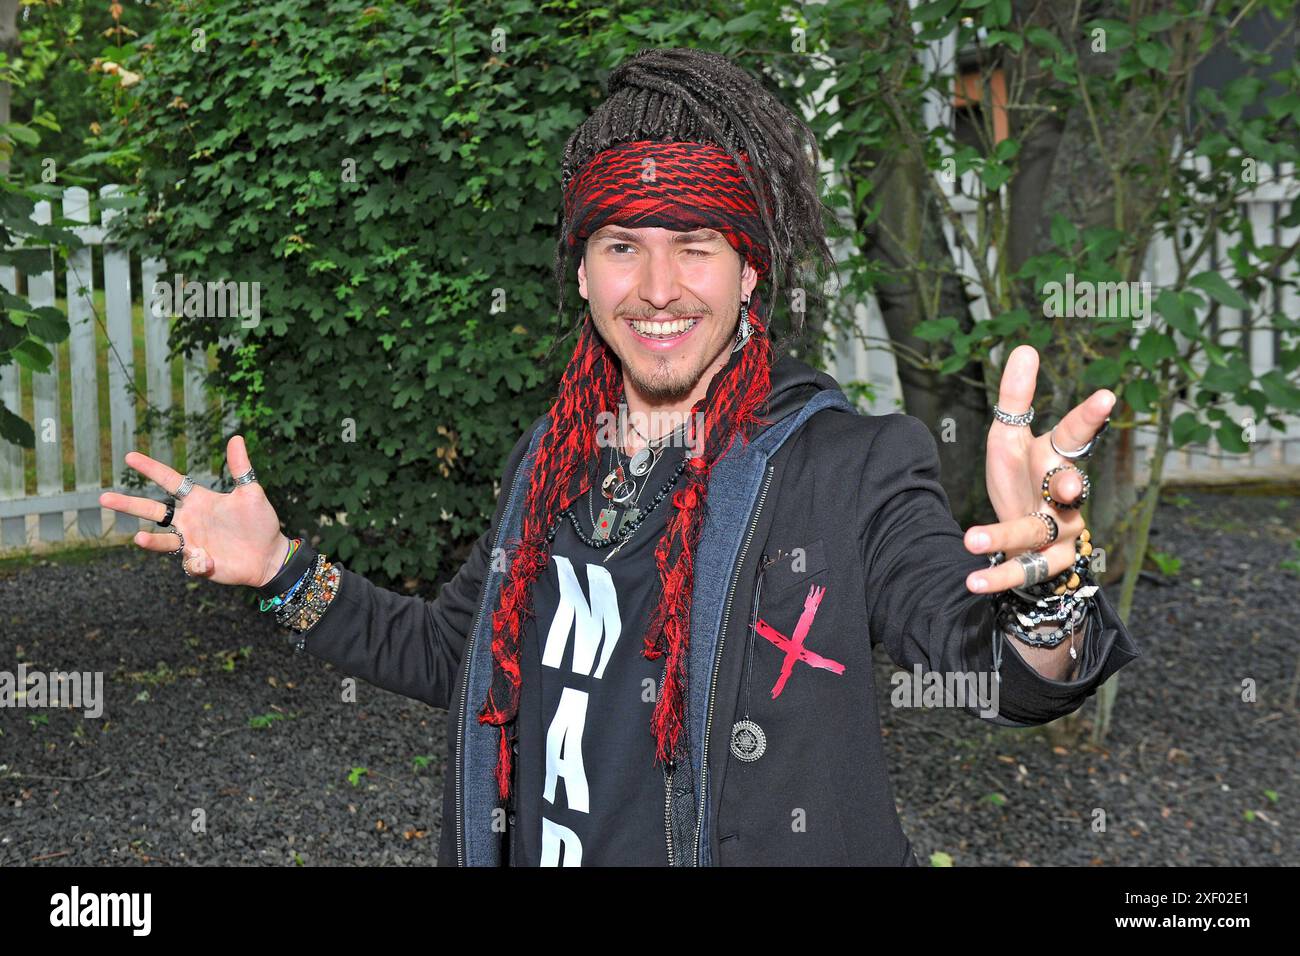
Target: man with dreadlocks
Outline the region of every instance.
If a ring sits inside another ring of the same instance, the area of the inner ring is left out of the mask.
[[[608,98],[568,141],[563,161],[563,222],[554,271],[561,295],[573,264],[587,306],[554,403],[521,437],[507,461],[495,515],[464,566],[434,602],[386,591],[282,534],[237,435],[229,443],[233,494],[186,489],[178,473],[137,453],[126,462],[185,499],[173,514],[189,574],[256,586],[306,650],[369,682],[448,709],[449,754],[439,863],[455,865],[572,865],[915,864],[887,779],[871,659],[878,643],[899,666],[980,686],[956,704],[1001,726],[1034,726],[1071,712],[1139,651],[1090,576],[1092,543],[1077,510],[1089,486],[1072,462],[1091,453],[1115,399],[1102,389],[1037,438],[1029,431],[1038,355],[1026,345],[1009,355],[988,440],[986,485],[999,522],[960,532],[938,479],[936,444],[923,424],[907,415],[861,415],[830,377],[793,358],[773,337],[769,303],[800,285],[809,259],[832,269],[817,188],[817,148],[810,131],[747,73],[717,54],[687,49],[644,50],[611,72]],[[104,505],[168,524],[160,503],[106,494]],[[170,535],[139,535],[141,546],[171,552]]]

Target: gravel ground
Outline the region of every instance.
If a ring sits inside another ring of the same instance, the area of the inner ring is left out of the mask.
[[[0,670],[103,672],[105,705],[101,718],[70,708],[0,708],[0,864],[435,864],[445,749],[444,712],[359,682],[356,704],[342,701],[338,671],[309,655],[294,653],[285,632],[256,610],[250,591],[188,581],[175,564],[128,546],[0,571]],[[942,851],[957,865],[1293,865],[1300,850],[1300,717],[1284,710],[1300,657],[1293,597],[1298,578],[1277,568],[1300,530],[1300,504],[1291,498],[1185,494],[1161,505],[1151,545],[1182,560],[1178,573],[1141,581],[1131,630],[1144,655],[1122,671],[1111,733],[1100,749],[1086,743],[1094,702],[1082,708],[1084,736],[1073,742],[1041,731],[994,728],[959,710],[892,710],[887,703],[891,663],[881,653],[879,683],[891,773],[903,823],[921,862]],[[1246,677],[1257,685],[1257,702],[1240,700]],[[1106,811],[1105,833],[1092,830],[1097,808]]]

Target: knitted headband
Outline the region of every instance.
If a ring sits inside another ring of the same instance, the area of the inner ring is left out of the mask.
[[[572,247],[606,224],[614,223],[631,228],[659,227],[676,231],[715,228],[762,277],[770,270],[770,253],[755,197],[734,159],[716,144],[684,141],[668,142],[639,140],[617,144],[595,155],[577,172],[565,193],[565,216],[571,227],[567,243]],[[746,152],[739,156],[753,176]]]

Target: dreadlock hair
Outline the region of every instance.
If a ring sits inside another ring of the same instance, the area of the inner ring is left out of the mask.
[[[613,69],[608,78],[609,96],[566,141],[560,184],[565,191],[588,159],[616,144],[634,140],[713,142],[736,159],[743,149],[757,173],[757,183],[743,163],[741,170],[758,204],[772,258],[768,301],[776,305],[785,289],[805,288],[805,278],[819,275],[816,266],[833,275],[836,263],[827,243],[824,216],[833,215],[819,200],[818,179],[819,148],[811,128],[748,72],[721,54],[692,48],[643,49]],[[568,278],[585,249],[585,239],[574,252],[568,241],[575,223],[563,221],[554,256],[553,273],[559,300],[558,318],[563,316]],[[773,348],[782,353],[804,335],[803,310],[791,313],[791,333],[776,340]],[[815,299],[820,282],[807,283],[808,300]]]
[[[614,69],[608,79],[609,96],[571,136],[564,150],[562,184],[564,190],[591,157],[617,144],[641,140],[709,142],[725,150],[737,164],[760,210],[771,267],[759,282],[770,281],[773,303],[783,287],[797,288],[807,254],[833,272],[834,262],[826,242],[817,184],[817,145],[810,129],[748,73],[720,54],[694,49],[644,49]],[[616,410],[622,386],[622,370],[587,312],[549,414],[549,426],[539,442],[523,508],[522,525],[492,622],[493,679],[478,720],[501,727],[496,778],[501,799],[510,793],[511,741],[505,727],[517,714],[520,683],[520,643],[526,621],[532,618],[531,585],[549,562],[549,543],[565,507],[591,488],[590,462],[597,458],[598,415]],[[747,443],[769,393],[774,348],[756,286],[750,305],[751,338],[711,380],[704,397],[692,409],[687,421],[704,421],[703,452],[687,462],[685,487],[672,494],[673,511],[654,553],[663,593],[644,635],[644,654],[651,661],[667,653],[664,684],[651,719],[659,762],[676,763],[682,754],[694,554],[704,525],[709,474],[737,437]],[[562,317],[566,279],[585,246],[572,243],[573,221],[562,221],[554,266]],[[803,335],[801,316],[793,320],[794,338]]]

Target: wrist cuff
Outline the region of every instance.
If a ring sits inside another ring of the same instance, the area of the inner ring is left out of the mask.
[[[263,599],[269,599],[286,591],[311,568],[317,555],[316,550],[305,537],[298,549],[286,565],[268,582],[256,590]]]

